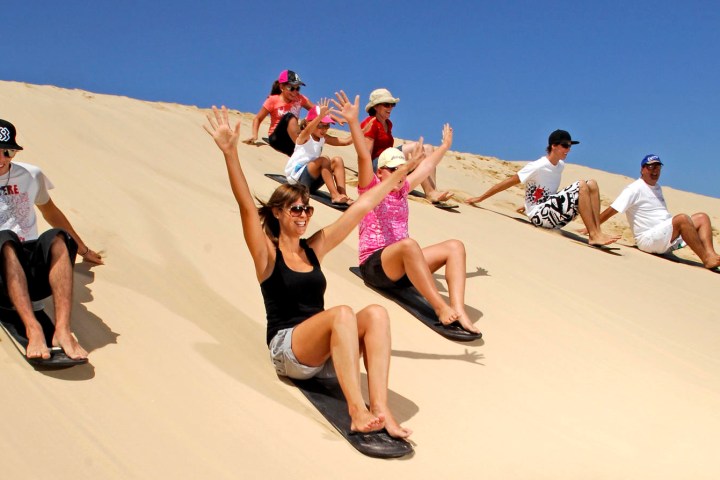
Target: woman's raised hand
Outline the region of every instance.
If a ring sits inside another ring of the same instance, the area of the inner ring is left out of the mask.
[[[223,153],[228,154],[237,149],[238,142],[240,131],[240,121],[233,128],[230,124],[227,108],[223,105],[219,111],[215,105],[212,105],[212,114],[206,114],[209,125],[203,125],[203,127],[213,138],[217,145]]]
[[[354,119],[357,120],[359,112],[359,95],[356,95],[354,103],[351,103],[344,91],[340,91],[335,94],[337,100],[331,100],[332,104],[336,107],[331,110],[334,113],[340,116],[348,122]]]
[[[448,149],[452,146],[453,136],[453,130],[451,126],[447,123],[443,126],[442,139],[442,144]]]

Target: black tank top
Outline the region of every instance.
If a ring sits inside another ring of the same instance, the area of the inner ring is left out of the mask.
[[[280,249],[276,247],[276,257],[275,264],[272,274],[260,285],[265,305],[267,320],[267,331],[266,342],[269,343],[279,330],[290,328],[297,325],[306,319],[324,310],[324,295],[326,288],[326,280],[321,270],[319,262],[312,248],[307,245],[305,239],[301,239],[300,244],[313,268],[310,272],[297,272],[290,269],[286,264]]]

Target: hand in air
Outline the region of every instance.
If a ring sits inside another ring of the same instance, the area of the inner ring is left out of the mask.
[[[233,128],[230,124],[227,108],[223,105],[219,111],[213,104],[212,109],[213,114],[207,114],[209,125],[203,125],[203,128],[212,136],[220,150],[224,153],[230,153],[237,148],[240,131],[240,121]]]
[[[453,130],[451,126],[447,123],[443,126],[442,139],[442,144],[448,149],[452,146],[453,136]]]
[[[332,104],[336,107],[331,110],[334,113],[338,115],[348,122],[354,119],[357,120],[359,111],[359,95],[356,95],[354,103],[351,103],[344,91],[341,90],[340,92],[335,94],[337,100],[331,100]]]

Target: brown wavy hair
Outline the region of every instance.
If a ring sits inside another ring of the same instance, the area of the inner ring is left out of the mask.
[[[276,246],[278,243],[278,238],[280,234],[280,224],[273,211],[274,208],[282,209],[287,207],[297,200],[301,200],[304,204],[308,204],[310,197],[308,188],[304,185],[300,184],[283,184],[277,188],[266,202],[256,198],[260,205],[258,211],[263,229],[265,233]]]

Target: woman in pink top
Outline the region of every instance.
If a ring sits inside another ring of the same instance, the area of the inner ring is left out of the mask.
[[[423,248],[408,235],[408,193],[430,175],[452,144],[453,129],[447,124],[443,128],[442,145],[425,158],[414,171],[399,181],[394,189],[388,193],[379,205],[366,214],[359,226],[359,262],[363,280],[370,285],[380,288],[389,288],[413,285],[428,301],[443,324],[448,325],[457,322],[468,332],[480,333],[470,320],[465,310],[466,253],[462,241],[452,239]],[[358,149],[358,194],[363,194],[393,174],[406,160],[402,152],[394,148],[389,148],[382,152],[378,159],[377,173],[374,173],[369,149]],[[451,304],[445,301],[436,288],[432,274],[444,266]],[[410,156],[423,155],[423,141],[421,137]]]
[[[289,70],[283,70],[277,80],[273,83],[270,94],[253,120],[252,129],[252,136],[246,139],[244,143],[253,144],[257,141],[259,126],[269,113],[271,120],[271,124],[268,131],[270,145],[276,150],[289,156],[293,154],[296,139],[300,131],[298,120],[302,108],[309,110],[315,106],[309,99],[300,93],[301,86],[305,86],[296,72]]]

